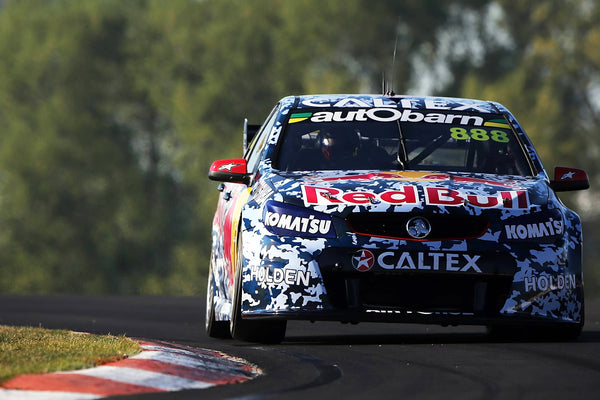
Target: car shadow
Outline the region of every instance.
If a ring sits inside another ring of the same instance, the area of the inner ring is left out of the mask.
[[[285,338],[281,345],[306,345],[317,346],[321,345],[325,346],[338,345],[411,345],[434,344],[464,344],[487,343],[545,343],[562,342],[564,341],[548,338],[530,337],[526,335],[517,335],[513,337],[494,337],[484,332],[480,333],[434,333],[380,334],[357,334],[341,335],[337,334],[325,335],[316,334],[313,336],[297,335],[290,335]],[[564,342],[570,344],[585,343],[600,343],[600,331],[594,330],[584,330],[577,339]]]

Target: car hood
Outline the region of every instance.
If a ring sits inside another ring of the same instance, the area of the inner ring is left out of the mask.
[[[346,215],[352,212],[370,211],[375,212],[410,211],[416,208],[433,212],[466,212],[470,214],[479,214],[485,210],[494,210],[504,212],[524,213],[538,210],[548,203],[549,189],[545,179],[535,177],[503,176],[484,174],[444,173],[421,171],[354,171],[348,172],[330,171],[278,174],[271,177],[270,182],[277,193],[276,200],[334,214]]]

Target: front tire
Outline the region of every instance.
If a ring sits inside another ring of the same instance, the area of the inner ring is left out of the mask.
[[[212,272],[212,268],[209,268],[209,273],[207,287],[206,312],[205,325],[206,332],[209,337],[218,338],[231,338],[229,330],[229,321],[217,321],[215,317],[214,300],[214,285]]]
[[[582,300],[581,305],[581,318],[579,323],[566,323],[540,327],[541,326],[528,327],[509,325],[491,325],[487,327],[488,334],[493,340],[524,341],[552,341],[565,342],[577,340],[581,333],[585,322],[585,304]]]
[[[232,337],[240,341],[255,342],[269,344],[276,344],[281,342],[284,338],[287,324],[287,320],[253,320],[243,319],[241,314],[242,294],[242,286],[243,258],[242,251],[241,230],[238,236],[237,247],[236,268],[234,282],[234,291],[232,305],[232,313],[230,323],[230,332]]]
[[[487,327],[488,334],[493,340],[500,341],[539,341],[544,342],[555,341],[559,342],[576,341],[581,332],[582,326],[575,324],[571,326],[528,327],[506,326],[493,325]]]

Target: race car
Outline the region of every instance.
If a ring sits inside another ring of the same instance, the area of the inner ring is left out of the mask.
[[[492,333],[524,330],[566,339],[576,338],[584,323],[581,221],[577,214],[565,207],[555,192],[588,189],[588,174],[578,168],[556,167],[550,179],[523,128],[505,107],[495,102],[456,98],[373,95],[306,95],[281,98],[261,127],[245,124],[243,140],[244,157],[213,162],[208,177],[219,182],[220,195],[212,227],[212,251],[207,289],[206,331],[209,336],[275,344],[284,340],[287,320],[358,322],[391,322],[451,325],[466,324],[487,326]]]

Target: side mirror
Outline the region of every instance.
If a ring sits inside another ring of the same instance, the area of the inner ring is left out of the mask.
[[[586,172],[580,169],[565,167],[555,167],[554,172],[554,179],[550,182],[550,186],[555,192],[564,191],[584,190],[589,188],[589,180]]]
[[[217,181],[225,182],[242,183],[248,185],[250,180],[250,175],[247,171],[247,164],[245,159],[240,158],[238,159],[227,159],[214,161],[211,166],[208,175],[209,179]]]

